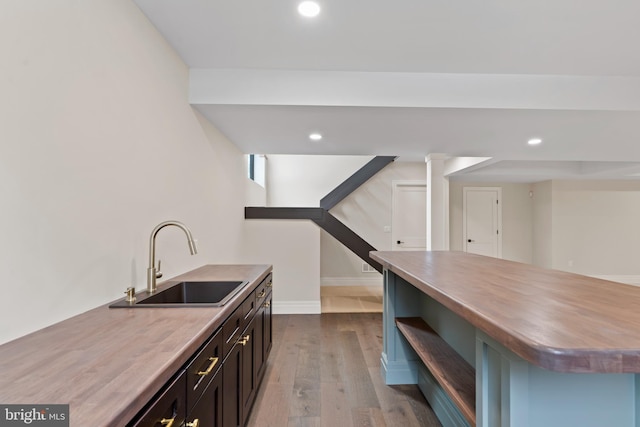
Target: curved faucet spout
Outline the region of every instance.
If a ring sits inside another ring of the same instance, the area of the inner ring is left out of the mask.
[[[149,265],[147,271],[147,291],[153,294],[156,290],[156,279],[162,276],[162,273],[157,270],[155,266],[155,246],[156,236],[160,230],[168,226],[175,226],[183,230],[187,236],[188,244],[191,255],[197,254],[197,248],[191,232],[184,224],[178,221],[166,221],[159,224],[152,230],[150,238],[149,249]]]

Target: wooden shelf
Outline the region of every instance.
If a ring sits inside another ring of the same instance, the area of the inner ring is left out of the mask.
[[[426,366],[467,420],[472,426],[476,426],[476,418],[475,403],[476,399],[475,372],[474,368],[468,363],[452,348],[430,327],[420,317],[409,317],[407,318],[396,318],[395,322],[398,328]]]

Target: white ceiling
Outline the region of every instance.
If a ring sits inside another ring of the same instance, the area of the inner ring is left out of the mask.
[[[193,71],[189,97],[194,106],[246,153],[395,155],[422,160],[428,153],[444,153],[450,156],[492,156],[486,167],[466,171],[465,180],[536,181],[553,178],[638,179],[640,171],[640,38],[640,2],[636,0],[542,0],[514,1],[497,0],[449,2],[417,0],[319,0],[323,12],[311,21],[296,14],[297,1],[134,0]],[[324,134],[323,142],[311,143],[306,137],[314,130]],[[525,142],[534,135],[545,139],[542,145],[530,148]]]

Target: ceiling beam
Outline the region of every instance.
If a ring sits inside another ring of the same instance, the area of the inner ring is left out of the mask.
[[[189,102],[193,104],[236,105],[328,106],[371,107],[473,108],[506,109],[591,110],[606,111],[640,111],[640,77],[603,77],[581,76],[461,74],[382,72],[309,71],[289,70],[212,69],[190,69]]]

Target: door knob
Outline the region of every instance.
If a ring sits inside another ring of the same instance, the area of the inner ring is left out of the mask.
[[[470,243],[475,241],[474,240],[470,239],[466,240]]]
[[[400,240],[397,240],[397,244],[403,244],[404,242]]]

